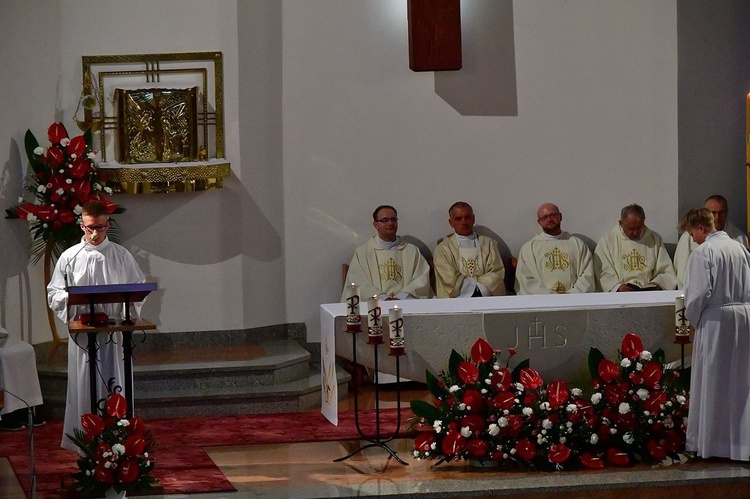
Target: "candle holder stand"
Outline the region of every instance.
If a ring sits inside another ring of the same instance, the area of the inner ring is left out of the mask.
[[[392,435],[388,436],[381,434],[380,415],[381,417],[379,385],[377,382],[377,376],[379,364],[378,350],[381,343],[373,343],[367,342],[374,348],[375,393],[375,435],[368,437],[362,430],[359,419],[358,389],[356,382],[353,387],[354,393],[354,410],[355,426],[362,440],[369,442],[366,445],[362,446],[343,457],[334,459],[334,462],[339,462],[347,460],[356,454],[368,448],[377,447],[384,449],[393,458],[401,464],[408,466],[409,464],[400,458],[387,444],[395,438],[399,433],[401,422],[401,389],[400,366],[400,355],[395,355],[396,367],[396,391],[397,401],[396,405],[397,415],[396,428]],[[357,335],[355,332],[352,336],[352,347],[353,349],[352,360],[356,366],[357,363]]]
[[[685,345],[691,343],[690,336],[690,325],[681,325],[679,326],[675,326],[675,339],[674,343],[680,345],[680,369],[684,369]]]

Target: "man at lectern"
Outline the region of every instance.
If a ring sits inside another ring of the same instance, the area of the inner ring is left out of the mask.
[[[60,319],[66,322],[87,311],[88,307],[72,306],[69,314],[67,286],[142,283],[145,279],[134,258],[124,247],[110,241],[106,234],[110,225],[106,208],[100,201],[91,200],[83,206],[81,228],[84,233],[81,242],[63,252],[57,262],[51,279],[47,287],[48,304]],[[76,446],[66,438],[66,434],[73,434],[73,428],[81,428],[80,416],[89,412],[91,407],[89,391],[87,340],[80,334],[78,339],[70,337],[68,348],[68,383],[62,448],[75,450]],[[107,382],[114,377],[116,385],[124,386],[124,372],[122,350],[122,333],[114,332],[110,337],[110,333],[97,333],[97,340],[99,365],[97,371],[100,377],[97,396],[102,398],[107,396]],[[119,319],[124,315],[123,304],[106,304],[96,306],[96,312],[104,312],[111,318]]]

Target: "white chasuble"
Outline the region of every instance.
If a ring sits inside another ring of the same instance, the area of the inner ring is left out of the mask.
[[[475,279],[478,284],[485,287],[491,296],[500,296],[506,294],[504,281],[505,271],[496,241],[478,234],[476,247],[459,247],[456,234],[452,234],[443,240],[436,248],[434,254],[434,263],[436,279],[436,293],[438,298],[458,297],[466,279]],[[477,277],[470,277],[472,273]]]
[[[377,260],[378,273],[381,291],[390,297],[395,296],[403,287],[404,275],[404,271],[400,252],[393,250],[383,250],[375,252]]]
[[[480,248],[476,246],[469,247],[465,246],[459,246],[459,254],[461,274],[465,277],[475,279],[484,274],[484,267]]]
[[[689,232],[684,232],[680,237],[674,255],[674,266],[677,277],[677,285],[678,289],[683,289],[685,282],[687,263],[691,252],[698,246],[692,238]],[[731,239],[735,240],[748,248],[748,238],[745,233],[729,222],[727,222],[723,230]]]
[[[583,241],[564,232],[557,237],[544,234],[539,234],[521,248],[519,255],[516,276],[516,287],[519,294],[583,293],[595,291],[595,281],[592,255],[588,248]]]

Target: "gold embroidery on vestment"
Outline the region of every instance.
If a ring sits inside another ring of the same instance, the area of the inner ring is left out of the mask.
[[[565,293],[568,291],[567,290],[563,284],[559,281],[557,281],[551,289],[556,293],[561,294]]]
[[[379,271],[381,280],[385,281],[390,280],[400,283],[402,281],[403,277],[402,267],[396,263],[393,258],[389,258],[385,263],[379,265]]]
[[[464,276],[471,278],[475,278],[479,277],[477,270],[479,266],[479,254],[475,258],[471,258],[467,259],[461,256],[462,266],[462,272]]]
[[[623,264],[623,269],[626,271],[642,271],[646,269],[646,257],[638,252],[634,247],[631,252],[627,254],[622,256]]]
[[[568,253],[562,252],[559,248],[555,247],[551,252],[545,253],[544,257],[548,259],[545,265],[548,271],[553,271],[557,269],[564,270],[562,271],[569,269],[569,257]]]

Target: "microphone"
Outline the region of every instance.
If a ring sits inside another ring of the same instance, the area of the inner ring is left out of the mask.
[[[98,231],[93,231],[89,239],[85,239],[84,245],[80,248],[68,262],[65,267],[64,272],[64,276],[65,288],[67,291],[68,287],[68,270],[72,263],[76,258],[80,252],[90,244],[98,239]]]

